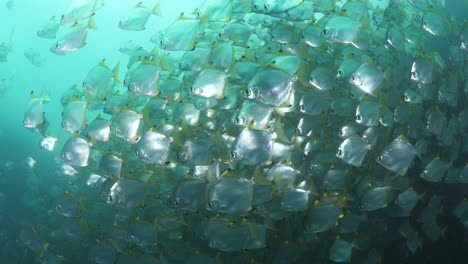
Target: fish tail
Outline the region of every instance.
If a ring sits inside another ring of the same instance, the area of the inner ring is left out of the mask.
[[[159,1],[153,8],[152,13],[157,16],[161,16],[160,3]]]

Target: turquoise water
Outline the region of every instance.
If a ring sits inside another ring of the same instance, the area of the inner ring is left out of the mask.
[[[305,155],[299,162],[294,155],[286,162],[278,162],[301,170],[298,177],[307,182],[307,208],[289,211],[260,207],[232,214],[208,208],[208,202],[195,210],[172,210],[170,198],[176,185],[189,177],[182,174],[187,167],[192,178],[196,166],[188,160],[179,162],[173,153],[168,159],[180,172],[172,168],[170,173],[158,171],[160,165],[143,166],[134,153],[135,145],[123,143],[115,138],[110,148],[124,160],[124,172],[135,171],[139,176],[122,174],[122,178],[136,178],[153,188],[147,193],[145,206],[121,209],[99,193],[117,180],[111,177],[99,191],[87,189],[86,179],[99,169],[98,162],[91,161],[89,167],[78,168],[77,178],[63,179],[56,175],[57,165],[62,164],[61,151],[71,134],[61,128],[63,106],[60,102],[63,93],[74,85],[81,85],[88,72],[103,58],[110,68],[120,62],[119,80],[123,81],[127,71],[128,55],[118,52],[123,42],[131,40],[149,51],[156,45],[148,39],[172,23],[182,11],[190,15],[204,0],[161,0],[161,16],[151,16],[144,31],[126,31],[118,28],[119,21],[139,0],[107,0],[94,16],[97,28],[89,31],[84,48],[62,55],[53,54],[50,49],[57,40],[39,38],[35,31],[53,16],[60,17],[73,1],[45,0],[41,1],[5,0],[0,2],[0,43],[12,43],[7,62],[0,62],[0,80],[10,83],[0,95],[0,242],[0,263],[232,263],[236,262],[267,263],[332,263],[330,253],[333,243],[342,239],[354,246],[350,263],[462,263],[468,243],[467,212],[457,217],[453,212],[468,195],[467,182],[428,182],[419,178],[420,172],[436,155],[447,161],[453,151],[456,158],[450,159],[450,168],[462,170],[468,161],[466,92],[467,52],[459,47],[460,35],[466,28],[467,1],[446,0],[446,8],[432,11],[451,18],[447,38],[430,36],[422,43],[418,52],[405,54],[409,66],[419,54],[438,52],[449,66],[435,79],[437,89],[446,75],[456,72],[458,104],[450,106],[437,100],[437,96],[426,98],[424,103],[415,107],[423,109],[420,116],[422,131],[431,109],[441,110],[460,126],[452,145],[440,147],[435,135],[426,131],[408,140],[414,146],[419,139],[427,139],[429,147],[422,158],[418,154],[405,177],[386,171],[373,160],[358,168],[337,160],[332,163],[338,168],[347,169],[356,180],[364,174],[378,178],[381,185],[391,187],[394,195],[385,204],[367,212],[355,204],[363,196],[358,194],[358,183],[345,183],[350,189],[334,192],[325,190],[319,179],[303,168],[320,155]],[[344,216],[352,212],[362,217],[360,227],[348,235],[330,230],[322,232],[304,232],[314,201],[324,201],[329,194],[338,200],[345,196],[347,205],[340,208]],[[31,89],[38,96],[46,88],[51,101],[43,106],[50,125],[46,133],[59,139],[53,152],[40,148],[41,134],[24,128],[23,121]],[[246,233],[261,245],[231,249],[230,234],[208,241],[201,234],[206,227],[219,228],[213,222],[234,229],[232,236],[237,238],[244,222],[248,227]],[[334,136],[330,143],[327,137],[300,136],[309,139],[326,140],[319,152],[335,154],[342,140],[335,135],[340,127],[334,124],[355,120],[324,114],[321,120]],[[445,233],[433,240],[428,235],[418,217],[436,196],[442,199],[440,210],[436,210],[437,226]],[[395,197],[408,187],[413,187],[422,197],[408,218],[394,216]],[[260,183],[251,176],[261,171],[264,177],[274,163],[262,162],[251,164],[240,161],[241,166],[224,167],[228,173]],[[421,246],[414,252],[408,249],[406,239],[397,232],[406,221],[415,229]],[[277,205],[284,189],[300,189],[298,182],[286,188],[280,180],[267,183],[278,188],[270,197]],[[295,129],[297,115],[288,113],[285,117],[291,117],[291,125],[276,113],[282,111],[268,105],[277,120],[282,120],[286,133]],[[377,151],[381,151],[408,126],[396,125],[384,128],[391,135]],[[66,218],[56,206],[71,197],[70,207],[79,206],[78,213]],[[384,43],[375,42],[367,55],[380,48],[390,57],[405,57]],[[259,46],[257,62],[266,68],[268,55],[282,56],[289,51],[262,52]],[[41,66],[33,65],[23,54],[27,49],[37,52]],[[321,52],[329,54],[321,47],[314,50],[313,59],[303,62],[318,67]],[[452,64],[448,47],[462,50],[457,64]],[[161,223],[165,217],[177,223],[171,232]],[[339,59],[337,52],[321,66],[330,67]],[[245,126],[234,126],[230,145]],[[101,110],[89,110],[87,124],[91,122]],[[219,128],[205,136],[211,145]],[[144,177],[157,175],[157,188]],[[236,113],[245,99],[241,99],[228,113]],[[156,240],[144,236],[148,231],[159,232]],[[109,150],[104,143],[94,150],[102,154]],[[274,220],[261,214],[261,210],[271,210]],[[146,100],[133,110],[142,114]],[[330,48],[342,49],[341,45],[328,40]],[[227,20],[218,25],[211,21],[213,29],[221,29]],[[123,93],[127,90],[122,82],[115,87]],[[215,241],[228,243],[226,247],[210,244]],[[159,174],[175,178],[166,183]],[[226,160],[227,152],[212,159]],[[256,229],[266,230],[262,237],[258,238]],[[59,37],[69,26],[62,26],[59,31]],[[261,35],[261,26],[256,26],[255,34]],[[332,102],[337,94],[331,93],[327,98]],[[152,7],[155,3],[145,0],[145,6]],[[330,10],[325,12],[336,16],[340,12]],[[306,93],[316,89],[309,84]],[[145,123],[144,132],[152,127]],[[189,82],[196,78],[187,74]],[[409,69],[400,75],[409,76]],[[403,88],[394,94],[403,95]],[[144,223],[142,229],[137,228],[138,223]],[[137,239],[154,242],[145,244]],[[190,98],[181,104],[191,104]],[[399,63],[388,63],[389,68]],[[248,86],[246,81],[239,90]],[[204,34],[217,34],[207,30]],[[300,115],[298,105],[294,111]],[[303,149],[295,154],[302,155]]]

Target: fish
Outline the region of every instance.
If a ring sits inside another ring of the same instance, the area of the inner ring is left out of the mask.
[[[116,64],[112,70],[105,64],[105,60],[101,60],[98,65],[97,65],[88,72],[83,82],[83,89],[85,93],[89,95],[93,98],[100,100],[105,100],[113,91],[113,86],[119,83],[118,74],[119,76],[119,63]]]
[[[356,167],[360,167],[368,151],[371,149],[369,144],[362,139],[361,137],[357,136],[350,136],[341,143],[336,154],[336,156],[348,164]]]
[[[60,23],[65,24],[74,24],[79,22],[84,19],[92,17],[96,11],[104,6],[104,1],[100,0],[74,0],[70,5],[66,12],[61,15]]]
[[[96,29],[96,25],[92,16],[90,16],[87,24],[80,24],[76,23],[71,26],[63,35],[59,37],[56,43],[50,49],[51,52],[59,55],[64,54],[81,49],[83,47],[86,45],[87,34],[90,29]]]
[[[36,32],[36,35],[41,38],[51,39],[55,39],[57,35],[57,33],[61,25],[62,25],[60,21],[54,16],[52,16],[48,21],[40,26]]]
[[[175,51],[184,51],[193,50],[195,46],[195,37],[198,32],[200,28],[200,24],[204,22],[200,20],[195,18],[186,17],[182,14],[171,24],[169,25],[167,29],[160,34],[159,47],[164,50]]]
[[[10,35],[9,42],[2,42],[0,45],[0,62],[4,63],[7,62],[8,62],[8,56],[13,50],[13,43],[14,31],[13,29],[10,33]]]
[[[37,67],[42,67],[46,61],[46,58],[37,51],[31,48],[28,49],[24,51],[24,55],[32,64],[33,65]]]
[[[257,130],[252,130],[246,127],[238,136],[233,143],[231,150],[230,157],[234,160],[242,164],[242,163],[247,165],[252,164],[256,164],[266,162],[268,161],[272,148],[272,139],[276,136],[275,134]]]
[[[49,102],[50,98],[48,94],[47,89],[44,88],[42,91],[41,96],[37,97],[34,93],[34,91],[30,91],[29,100],[28,106],[24,114],[23,124],[25,128],[32,129],[36,131],[40,131],[41,126],[45,125],[47,122],[44,111],[43,106],[44,104]]]
[[[85,101],[74,98],[67,104],[62,113],[62,128],[66,131],[73,133],[86,127],[86,110],[87,104]]]
[[[136,147],[135,152],[138,157],[145,162],[152,164],[165,164],[168,160],[169,153],[171,144],[173,139],[168,138],[164,135],[153,131],[147,131],[142,137],[139,141]]]
[[[207,210],[214,211],[214,212],[232,214],[236,213],[247,212],[251,210],[251,199],[253,192],[253,182],[249,180],[240,178],[232,177],[223,177],[217,181],[209,191],[208,196],[207,206]],[[225,190],[231,190],[228,192]]]
[[[89,166],[90,150],[90,144],[85,140],[75,135],[70,137],[62,148],[61,157],[67,164],[71,166],[84,167]]]
[[[376,161],[381,165],[386,168],[401,175],[404,175],[411,164],[416,154],[416,151],[412,144],[410,143],[402,137],[398,137],[383,149],[382,153],[378,156]]]
[[[144,6],[142,2],[140,2],[132,9],[122,18],[121,18],[119,22],[118,27],[124,30],[138,31],[145,30],[146,23],[151,15],[161,16],[160,3],[158,3],[154,6],[152,10]]]
[[[123,139],[124,141],[128,141],[132,140],[136,141],[140,139],[140,135],[141,131],[139,129],[141,121],[143,116],[141,114],[129,109],[124,109],[112,117],[111,122],[111,127],[110,127],[112,134],[118,137]]]
[[[336,262],[348,262],[350,261],[353,247],[353,244],[344,240],[340,239],[336,239],[329,251],[329,259]]]

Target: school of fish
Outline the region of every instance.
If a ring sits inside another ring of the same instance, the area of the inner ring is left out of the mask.
[[[424,245],[441,239],[447,227],[440,224],[438,217],[442,212],[453,215],[468,229],[468,199],[461,199],[448,212],[444,206],[445,194],[428,191],[423,186],[468,185],[468,45],[468,24],[458,22],[444,12],[445,0],[208,0],[191,14],[182,14],[166,28],[149,37],[155,48],[147,51],[131,40],[118,49],[129,57],[127,65],[107,65],[105,58],[91,68],[81,84],[72,84],[60,99],[63,107],[61,124],[69,137],[53,136],[48,131],[49,121],[43,107],[51,100],[45,89],[42,94],[31,90],[29,103],[24,115],[24,126],[41,134],[40,146],[60,156],[54,174],[66,182],[50,189],[53,207],[37,218],[46,221],[39,226],[24,229],[18,239],[43,263],[68,263],[71,259],[83,263],[321,263],[327,262],[382,263],[382,253],[375,243],[384,230],[393,233],[410,255],[422,249]],[[53,17],[37,30],[38,37],[53,39],[50,51],[56,54],[79,52],[96,26],[94,18],[105,5],[102,1],[76,0],[62,16]],[[138,31],[145,34],[147,20],[161,15],[159,3],[150,8],[141,3],[130,9],[116,26],[123,31]],[[0,47],[0,61],[6,61],[11,44],[3,43]],[[35,51],[30,49],[25,55],[34,64]],[[57,142],[62,142],[62,149],[54,149]],[[58,28],[65,28],[64,34],[57,35]]]

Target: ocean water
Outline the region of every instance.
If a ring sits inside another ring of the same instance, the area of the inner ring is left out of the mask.
[[[36,33],[39,27],[53,16],[60,17],[73,1],[69,0],[0,0],[0,43],[8,43],[12,33],[12,46],[7,62],[0,62],[0,80],[10,80],[11,84],[0,96],[0,263],[228,263],[251,261],[251,263],[335,263],[328,258],[331,246],[340,234],[331,233],[312,235],[306,238],[300,232],[306,210],[289,214],[272,224],[265,217],[254,220],[268,228],[264,248],[227,252],[203,244],[196,230],[205,223],[220,220],[224,215],[192,210],[174,213],[176,221],[183,226],[183,239],[154,241],[152,245],[141,246],[127,233],[141,219],[151,218],[151,226],[161,215],[149,217],[153,210],[160,210],[159,203],[132,211],[120,211],[102,201],[94,203],[92,198],[87,199],[82,180],[89,176],[92,170],[80,169],[79,180],[69,182],[56,176],[57,164],[61,163],[61,149],[71,134],[62,129],[61,123],[63,107],[60,102],[63,93],[75,84],[80,87],[88,71],[103,59],[111,67],[120,62],[120,80],[124,80],[128,56],[118,51],[123,42],[130,40],[151,51],[154,46],[148,39],[171,24],[182,12],[189,14],[203,4],[204,0],[161,0],[161,16],[151,16],[144,31],[126,31],[118,28],[118,21],[140,0],[106,0],[104,5],[94,16],[98,28],[89,31],[85,47],[63,55],[54,54],[49,50],[56,40],[39,38]],[[405,177],[415,180],[410,185],[425,198],[415,208],[408,220],[418,231],[417,237],[423,245],[413,253],[407,248],[406,241],[397,231],[404,220],[395,216],[386,208],[368,212],[360,224],[365,227],[343,237],[354,246],[350,263],[468,263],[468,226],[452,213],[458,204],[468,197],[468,183],[432,183],[417,179],[420,171],[411,168]],[[46,133],[59,139],[53,153],[42,149],[39,144],[41,134],[23,127],[24,114],[28,106],[30,90],[36,95],[46,88],[51,100],[43,107],[50,125]],[[437,213],[437,225],[442,229],[443,235],[432,241],[425,236],[415,215],[425,209],[432,196],[442,197],[442,207]],[[84,206],[80,210],[80,216],[65,217],[57,212],[57,206],[65,191],[83,195]],[[450,24],[466,30],[468,11],[466,1],[446,0],[446,8],[441,13],[454,16]],[[453,108],[444,108],[448,116],[468,112],[466,108],[466,69],[459,69],[459,104]],[[448,46],[455,45],[446,39],[435,38],[425,42],[424,52],[438,52],[444,59],[449,57]],[[461,147],[453,166],[462,168],[468,161],[468,151],[462,148],[468,137],[464,129],[456,136]],[[41,66],[35,66],[25,57],[24,52],[31,49],[40,55]],[[228,216],[226,223],[237,225],[245,215],[240,217]],[[154,228],[163,236],[165,228],[154,224]],[[464,50],[462,66],[467,67],[467,51]],[[184,222],[187,217],[183,215],[193,214],[192,222]],[[155,1],[143,1],[146,6],[152,7]],[[415,167],[428,163],[417,160]],[[320,196],[309,200],[310,207]],[[374,253],[378,256],[376,262],[371,261]],[[436,104],[436,99],[424,105]],[[468,221],[468,214],[464,213],[464,221]],[[147,262],[139,257],[148,256]],[[132,168],[131,159],[126,166]],[[111,257],[104,255],[110,250]],[[436,157],[435,152],[428,156]]]

